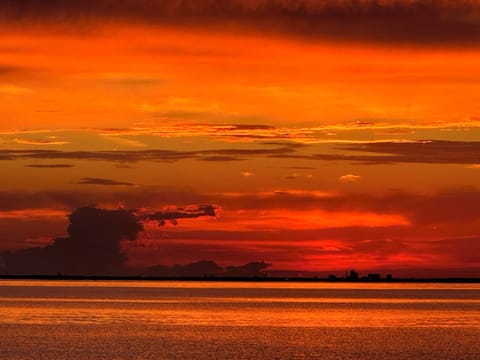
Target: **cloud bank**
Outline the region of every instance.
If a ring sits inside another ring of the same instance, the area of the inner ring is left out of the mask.
[[[61,1],[13,0],[5,0],[0,3],[0,21],[6,23],[40,24],[49,23],[72,24],[85,27],[94,24],[129,23],[156,26],[199,27],[212,29],[216,31],[244,31],[280,34],[314,40],[325,40],[418,45],[449,45],[453,46],[478,45],[480,41],[480,2],[476,0],[460,0],[456,1],[440,0],[337,0],[327,1],[305,0],[167,0],[160,1],[132,0],[115,1],[103,0],[90,1],[80,0]]]
[[[125,150],[113,151],[70,151],[34,149],[28,150],[0,150],[0,160],[44,160],[55,161],[76,160],[105,161],[119,163],[134,163],[142,161],[173,162],[184,160],[192,160],[225,162],[246,160],[256,158],[299,159],[323,161],[346,161],[367,164],[386,164],[409,163],[440,164],[478,164],[480,157],[480,141],[457,141],[419,140],[417,141],[390,141],[353,143],[342,145],[335,145],[336,153],[313,153],[316,147],[291,142],[279,143],[266,142],[255,148],[244,149],[240,148],[228,148],[209,150],[200,150],[190,151],[157,149],[134,151]]]

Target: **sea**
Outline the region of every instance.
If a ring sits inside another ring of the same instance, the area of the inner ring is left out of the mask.
[[[480,284],[426,283],[343,283],[309,282],[120,281],[7,280],[0,280],[0,359],[244,359],[480,359]]]

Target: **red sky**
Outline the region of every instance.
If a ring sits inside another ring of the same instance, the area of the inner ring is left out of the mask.
[[[480,1],[350,0],[322,2],[310,0],[106,1],[43,2],[20,0],[0,3],[0,230],[0,251],[45,246],[66,233],[69,212],[84,205],[154,211],[206,204],[218,206],[216,217],[180,218],[177,225],[147,224],[137,240],[124,244],[130,266],[183,263],[209,258],[223,265],[265,259],[273,268],[342,272],[347,268],[422,276],[480,276],[480,213],[478,209],[480,189]]]

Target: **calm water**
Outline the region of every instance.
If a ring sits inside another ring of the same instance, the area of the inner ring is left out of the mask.
[[[480,284],[359,284],[315,283],[245,283],[100,281],[96,282],[42,281],[0,281],[0,359],[316,359],[480,359]]]

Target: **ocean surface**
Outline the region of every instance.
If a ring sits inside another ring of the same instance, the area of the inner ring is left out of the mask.
[[[480,284],[291,283],[191,282],[106,281],[34,281],[2,280],[0,284],[0,359],[475,359],[480,359]]]

